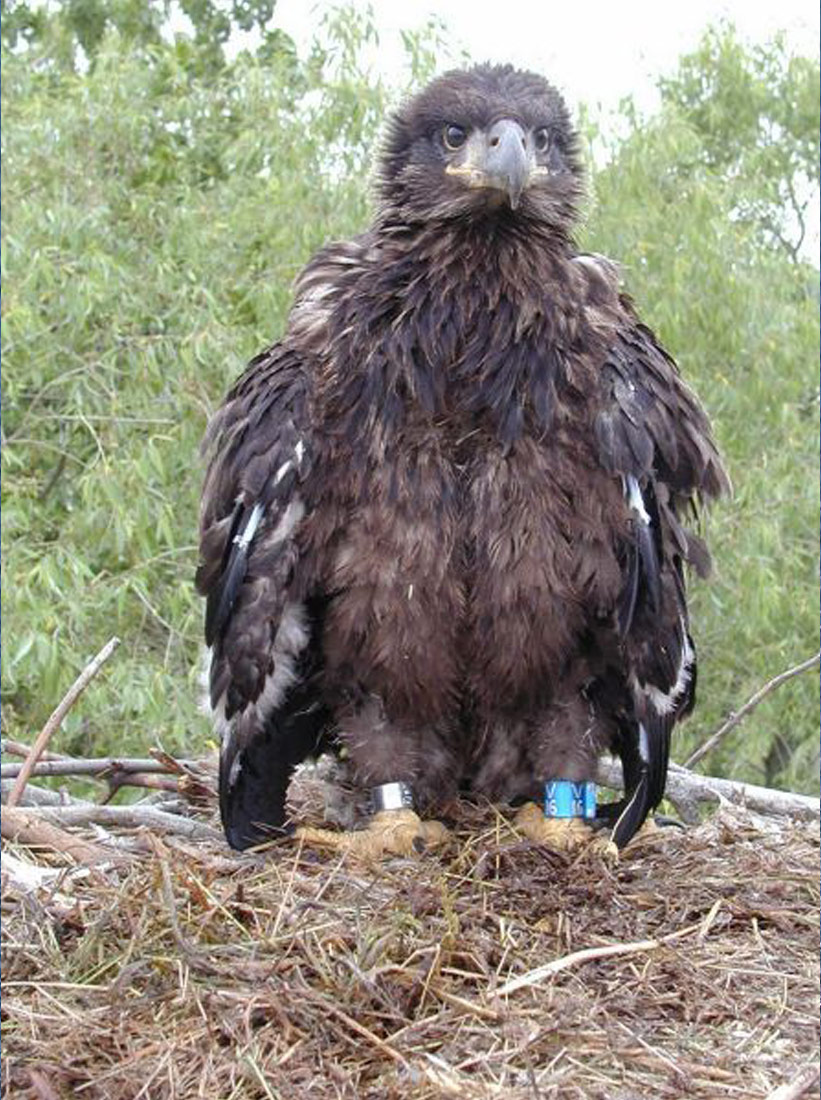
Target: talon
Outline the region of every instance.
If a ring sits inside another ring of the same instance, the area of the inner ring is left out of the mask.
[[[533,803],[527,803],[516,813],[515,826],[529,840],[544,847],[567,854],[597,855],[612,861],[618,861],[618,849],[609,836],[600,834],[580,818],[556,818],[546,817],[541,807]]]
[[[302,827],[296,830],[296,837],[305,843],[334,849],[339,852],[348,854],[354,859],[362,861],[376,861],[387,856],[398,855],[402,856],[419,855],[434,847],[442,845],[448,838],[448,830],[437,821],[423,822],[414,811],[406,809],[382,810],[373,816],[365,829],[346,833],[308,827]]]

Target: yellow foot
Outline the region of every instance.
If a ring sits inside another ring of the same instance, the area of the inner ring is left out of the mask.
[[[408,809],[383,810],[373,816],[365,829],[351,832],[339,832],[305,826],[296,830],[296,838],[308,844],[331,848],[342,853],[348,853],[356,860],[373,862],[385,857],[395,855],[403,856],[420,854],[426,850],[443,845],[449,836],[447,829],[438,821],[422,821],[416,813]]]
[[[522,834],[533,842],[553,850],[568,854],[592,854],[601,856],[614,861],[618,861],[618,850],[607,832],[596,831],[579,818],[550,818],[545,816],[542,808],[534,803],[527,803],[518,810],[515,819],[515,825]]]

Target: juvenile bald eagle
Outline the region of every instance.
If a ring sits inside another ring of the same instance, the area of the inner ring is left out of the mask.
[[[583,178],[576,138],[563,99],[543,77],[487,64],[439,77],[392,118],[380,159],[376,219],[361,236],[322,248],[299,276],[286,333],[250,363],[207,428],[209,464],[202,499],[198,589],[207,600],[205,634],[210,650],[210,699],[221,740],[220,805],[228,842],[239,849],[284,825],[287,782],[298,762],[325,749],[343,750],[356,784],[374,791],[376,831],[386,851],[440,836],[426,817],[466,788],[497,801],[534,798],[551,779],[591,780],[601,753],[614,751],[623,761],[627,791],[614,816],[613,840],[623,846],[663,795],[672,727],[693,706],[696,666],[685,601],[684,564],[707,569],[707,549],[683,524],[700,498],[718,496],[728,484],[703,410],[650,330],[640,322],[610,260],[577,252],[572,235]]]

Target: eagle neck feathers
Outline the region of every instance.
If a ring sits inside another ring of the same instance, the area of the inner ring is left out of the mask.
[[[580,381],[578,351],[596,344],[597,336],[578,307],[579,274],[570,242],[563,236],[509,222],[457,223],[425,227],[380,224],[361,240],[359,262],[347,266],[344,282],[325,329],[329,360],[322,391],[347,439],[380,438],[380,461],[386,439],[402,429],[450,419],[464,429],[488,431],[507,450],[527,431],[542,437],[552,429],[563,403],[572,402]]]

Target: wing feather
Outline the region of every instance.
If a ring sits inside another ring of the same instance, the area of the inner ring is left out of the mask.
[[[209,424],[203,446],[210,457],[202,497],[197,588],[206,600],[205,634],[210,650],[209,696],[215,724],[221,736],[220,803],[225,832],[233,847],[245,847],[264,838],[266,829],[283,827],[288,781],[295,765],[324,746],[331,719],[319,696],[322,671],[321,633],[327,599],[300,559],[298,533],[317,487],[308,492],[319,439],[312,423],[314,388],[330,361],[330,323],[336,303],[350,281],[357,278],[372,238],[367,234],[320,250],[300,274],[284,340],[253,358]]]
[[[685,529],[681,516],[697,512],[699,501],[729,492],[730,483],[720,459],[706,414],[682,379],[676,365],[649,328],[638,320],[629,297],[619,293],[615,266],[600,257],[585,257],[582,266],[592,286],[600,332],[605,332],[606,351],[600,372],[601,391],[592,429],[599,461],[606,472],[621,479],[630,518],[628,542],[623,549],[623,586],[615,617],[622,658],[626,703],[620,716],[617,748],[623,764],[625,788],[613,834],[617,844],[623,847],[663,797],[669,760],[671,733],[676,722],[693,708],[696,673],[695,651],[689,631],[683,568],[686,561],[703,574],[710,565],[704,542]]]
[[[233,847],[244,847],[263,838],[263,826],[277,828],[284,823],[286,787],[294,766],[317,746],[326,721],[323,709],[311,699],[318,649],[318,624],[310,620],[292,587],[298,556],[296,535],[306,507],[300,491],[309,473],[313,454],[309,408],[310,378],[302,353],[284,341],[254,359],[231,391],[209,427],[205,444],[211,455],[202,498],[200,552],[197,587],[206,600],[205,637],[210,649],[209,699],[222,740],[220,768],[220,806],[226,834]]]

